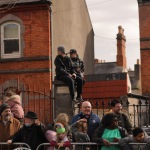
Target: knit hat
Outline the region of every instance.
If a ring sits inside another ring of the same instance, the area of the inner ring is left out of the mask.
[[[60,46],[56,49],[59,51],[65,54],[65,48],[62,46]]]
[[[74,49],[71,49],[69,53],[72,54],[76,54],[78,52]]]
[[[58,134],[64,133],[65,131],[65,130],[64,126],[60,123],[56,123],[55,125],[56,131]]]
[[[2,112],[6,109],[10,109],[10,106],[6,103],[5,103],[1,105],[0,108],[0,116]]]
[[[37,114],[35,112],[29,111],[28,111],[25,116],[27,118],[34,119],[38,119]]]

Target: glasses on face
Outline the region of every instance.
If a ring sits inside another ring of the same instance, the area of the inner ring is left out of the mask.
[[[91,108],[91,106],[81,106],[84,108]]]

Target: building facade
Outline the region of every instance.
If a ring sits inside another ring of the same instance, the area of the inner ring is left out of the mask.
[[[150,0],[138,0],[139,14],[139,18],[140,34],[140,46],[141,62],[141,76],[142,92],[143,95],[149,95],[150,93],[150,61],[150,29],[150,25],[149,27],[150,21]]]
[[[52,11],[52,16],[51,14],[52,20],[52,44],[53,42],[52,49],[54,59],[57,54],[57,46],[62,45],[66,48],[66,52],[69,52],[70,49],[76,49],[78,53],[80,58],[84,61],[85,65],[85,75],[93,74],[94,72],[94,33],[93,29],[89,15],[85,0],[52,0],[52,7],[51,5]],[[53,69],[55,68],[54,66]]]

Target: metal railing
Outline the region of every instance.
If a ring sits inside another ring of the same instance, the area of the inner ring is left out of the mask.
[[[0,150],[13,150],[11,149],[16,150],[31,150],[31,149],[29,145],[25,143],[18,143],[8,144],[5,142],[0,142]]]
[[[69,146],[67,150],[94,150],[92,149],[96,150],[99,150],[99,146],[102,146],[99,144],[91,142],[83,143],[72,142],[70,148]],[[41,144],[35,149],[38,150],[42,147],[43,150],[48,150],[46,149],[51,150],[53,149],[47,149],[50,148],[50,143],[43,143]],[[137,145],[139,149],[141,146],[146,146],[147,143],[129,143],[130,146]],[[119,146],[119,144],[114,142],[112,142],[110,143],[113,148],[114,146],[114,150],[116,150],[115,147],[118,146]]]
[[[150,97],[143,96],[139,95],[132,94],[128,94],[127,96],[126,94],[126,98],[105,97],[106,98],[92,98],[84,99],[84,101],[87,100],[91,102],[93,110],[93,112],[102,118],[111,108],[111,101],[114,99],[120,99],[123,106],[123,107],[122,111],[129,117],[132,123],[133,127],[140,127],[147,126],[147,128],[150,124]],[[80,108],[81,104],[77,104],[79,105],[76,105],[76,112],[78,113],[80,112]]]

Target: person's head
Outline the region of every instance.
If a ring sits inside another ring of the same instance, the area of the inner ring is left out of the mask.
[[[25,126],[30,126],[35,123],[35,122],[38,118],[36,113],[31,111],[28,111],[25,115],[24,122]]]
[[[9,101],[14,101],[20,104],[21,103],[20,96],[18,95],[13,95],[10,97],[9,98],[6,102]]]
[[[79,122],[78,123],[78,128],[79,132],[87,132],[87,122],[81,121]]]
[[[71,49],[69,53],[70,53],[70,57],[72,58],[76,58],[77,56],[77,51],[75,49]]]
[[[109,113],[105,115],[102,119],[101,123],[104,127],[108,128],[106,127],[115,128],[118,126],[118,121],[117,116],[113,113]]]
[[[2,116],[3,121],[9,121],[11,117],[11,110],[9,105],[5,103],[1,105],[0,108],[0,116]]]
[[[81,110],[84,115],[90,115],[92,111],[92,107],[90,102],[88,101],[84,101],[83,103],[82,101]]]
[[[6,93],[4,97],[4,102],[6,102],[11,96],[16,95],[14,92],[10,91]]]
[[[57,47],[58,56],[59,55],[65,55],[65,50],[64,46],[61,46]]]
[[[111,103],[112,111],[117,114],[122,112],[122,105],[120,101],[116,99],[112,100]]]
[[[133,129],[133,135],[134,139],[138,142],[142,142],[144,138],[145,134],[144,136],[144,131],[139,127],[137,127]]]
[[[69,116],[65,113],[61,113],[57,115],[59,116],[56,117],[56,124],[58,122],[63,124],[65,126],[68,124],[69,120]]]
[[[50,142],[54,139],[55,139],[56,135],[56,132],[51,130],[47,130],[45,134],[46,139]]]
[[[58,123],[56,123],[55,126],[56,131],[57,135],[57,139],[58,137],[57,141],[58,140],[60,139],[61,140],[63,140],[66,135],[66,131],[63,125],[64,124]]]

